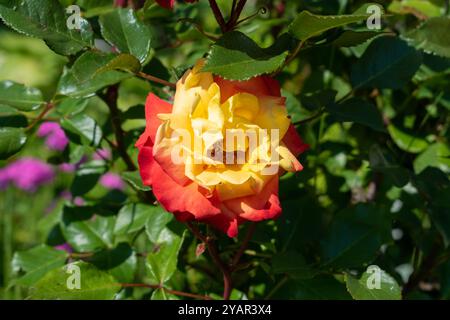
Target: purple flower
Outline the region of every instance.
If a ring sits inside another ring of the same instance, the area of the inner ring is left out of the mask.
[[[54,178],[54,172],[51,166],[37,159],[31,158],[22,158],[10,164],[6,167],[0,170],[0,188],[2,189],[6,187],[10,184],[14,184],[19,189],[29,192],[34,192],[42,185],[51,182]]]
[[[65,251],[70,254],[71,253],[73,253],[73,248],[67,243],[63,243],[65,244],[58,245],[54,247],[55,249]]]
[[[66,147],[69,142],[67,137],[62,129],[58,123],[54,122],[44,122],[39,128],[37,134],[40,137],[45,137],[45,143],[49,149],[59,151],[63,151]]]
[[[67,163],[63,163],[58,166],[58,167],[61,172],[69,173],[73,173],[76,169],[76,165],[75,164]]]
[[[100,184],[106,188],[111,189],[123,190],[125,187],[125,185],[122,179],[119,175],[112,173],[105,173],[100,179]]]
[[[98,149],[93,155],[93,160],[110,160],[111,158],[111,151],[107,149]]]
[[[60,197],[66,200],[71,201],[77,206],[83,206],[85,203],[84,199],[81,197],[73,197],[70,191],[66,190],[66,191],[61,192]]]

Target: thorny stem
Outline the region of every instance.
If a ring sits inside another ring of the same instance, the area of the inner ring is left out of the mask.
[[[44,109],[33,121],[25,130],[26,132],[29,131],[35,127],[45,116],[54,106],[54,104],[52,103],[47,103],[46,107]]]
[[[120,156],[124,161],[127,167],[128,171],[135,171],[137,168],[127,152],[125,143],[124,139],[125,135],[121,125],[120,112],[117,105],[118,92],[118,88],[117,84],[112,86],[108,87],[106,94],[100,95],[107,105],[110,111],[112,125],[116,140],[117,146],[116,150],[117,150]]]
[[[151,75],[149,75],[143,72],[138,72],[136,75],[144,79],[167,86],[168,86],[172,88],[176,88],[176,84],[172,83],[162,79],[156,77]]]
[[[232,288],[232,282],[230,269],[228,267],[222,260],[219,254],[214,242],[212,238],[208,236],[204,236],[196,226],[189,222],[188,221],[187,226],[190,230],[200,241],[204,242],[213,261],[217,265],[221,271],[223,275],[224,286],[223,297],[224,300],[229,300],[231,294]]]
[[[221,29],[222,33],[225,33],[227,30],[227,25],[222,14],[218,5],[217,4],[216,0],[209,0],[209,3],[215,17]]]
[[[234,257],[230,266],[230,270],[235,270],[242,256],[247,248],[250,241],[256,229],[257,224],[256,223],[252,223],[249,227],[247,233],[244,238],[240,247]]]
[[[210,297],[205,295],[199,295],[180,291],[168,289],[163,287],[162,285],[157,285],[138,283],[121,283],[117,285],[119,285],[125,288],[132,288],[139,287],[143,288],[160,289],[170,294],[201,300],[214,300]]]

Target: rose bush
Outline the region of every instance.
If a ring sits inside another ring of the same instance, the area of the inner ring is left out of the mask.
[[[150,186],[158,201],[181,221],[197,220],[209,223],[233,237],[238,234],[238,225],[246,221],[259,221],[276,218],[281,212],[278,194],[278,176],[287,170],[293,172],[302,170],[302,164],[295,158],[307,148],[290,122],[278,82],[267,76],[256,77],[247,81],[229,81],[200,70],[205,62],[201,60],[178,81],[173,106],[150,93],[146,103],[146,129],[136,144],[139,149],[139,167],[144,184]],[[228,164],[222,159],[217,160],[201,150],[195,150],[193,144],[184,149],[181,163],[174,163],[173,149],[186,147],[184,142],[172,136],[175,131],[183,128],[189,133],[188,140],[198,137],[206,150],[212,148],[217,152],[230,153],[243,152],[246,160],[243,164],[232,163]],[[224,143],[227,134],[252,128],[258,136],[258,130],[277,130],[276,142],[271,137],[259,142],[258,147],[250,150],[247,140],[233,146]],[[271,149],[277,153],[277,162],[273,163],[269,154]],[[263,172],[269,166],[277,166],[275,172],[270,174]]]

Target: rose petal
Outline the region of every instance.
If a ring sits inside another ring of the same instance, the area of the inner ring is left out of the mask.
[[[301,138],[296,129],[294,125],[291,124],[288,130],[284,136],[282,141],[283,141],[286,146],[291,152],[293,155],[297,156],[309,149],[309,145],[304,143]]]
[[[147,141],[149,136],[153,143],[154,142],[157,131],[162,122],[157,116],[158,114],[163,113],[170,113],[172,109],[172,105],[169,103],[161,99],[154,94],[150,93],[147,98],[145,106],[146,128],[144,132],[141,136],[136,143],[136,147],[140,147],[144,145]]]
[[[260,221],[274,218],[281,213],[281,209],[278,194],[278,184],[279,186],[278,176],[274,176],[266,185],[260,194],[229,200],[225,202],[225,206],[241,218],[252,221]]]
[[[222,103],[223,103],[235,94],[244,92],[252,94],[256,96],[281,96],[280,87],[277,81],[267,76],[259,76],[246,81],[232,81],[224,79],[220,77],[214,77],[214,81],[219,85],[221,92],[221,99]]]
[[[156,161],[153,161],[151,165],[151,170],[152,190],[156,198],[167,211],[180,213],[189,212],[197,219],[203,219],[220,213],[219,205],[217,195],[207,199],[207,192],[193,182],[185,186],[178,184],[168,175],[164,171]]]

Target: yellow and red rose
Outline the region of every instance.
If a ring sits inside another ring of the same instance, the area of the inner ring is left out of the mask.
[[[151,186],[155,197],[166,210],[173,213],[179,221],[195,220],[210,224],[233,237],[237,236],[239,224],[248,221],[258,221],[276,218],[281,212],[278,190],[279,176],[287,171],[293,172],[302,170],[302,166],[296,157],[307,149],[291,122],[277,81],[267,76],[259,76],[247,81],[229,81],[201,71],[204,61],[200,60],[192,70],[188,70],[177,84],[173,105],[152,94],[148,96],[146,104],[146,129],[136,144],[139,149],[138,159],[141,176],[145,185]],[[243,142],[224,146],[225,135],[240,130],[252,130],[259,133],[276,130],[277,134],[262,135],[257,148],[251,148],[248,137]],[[245,160],[241,163],[221,161],[211,155],[211,149],[217,154],[218,150],[226,157],[241,154]],[[190,133],[188,142],[175,132]],[[179,155],[182,161],[174,161],[173,154]],[[276,171],[266,169],[276,165]],[[203,148],[198,150],[197,140]]]

